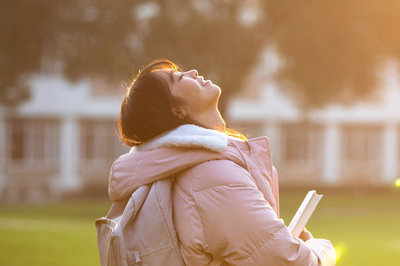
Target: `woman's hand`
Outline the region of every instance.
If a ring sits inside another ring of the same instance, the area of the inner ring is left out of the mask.
[[[305,228],[304,228],[299,237],[299,238],[305,242],[310,239],[313,239],[313,237],[311,233]]]

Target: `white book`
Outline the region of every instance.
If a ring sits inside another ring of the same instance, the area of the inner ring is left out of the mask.
[[[323,195],[321,195],[317,194],[315,190],[310,190],[307,194],[305,198],[294,216],[288,227],[289,230],[293,237],[299,237],[300,234],[304,228],[319,202]]]

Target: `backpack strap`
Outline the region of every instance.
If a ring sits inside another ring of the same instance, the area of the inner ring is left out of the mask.
[[[120,223],[117,226],[115,230],[117,230],[122,231],[126,226],[128,224],[130,220],[134,218],[140,209],[148,195],[151,187],[151,185],[145,185],[140,187],[131,195],[131,196],[123,212]]]

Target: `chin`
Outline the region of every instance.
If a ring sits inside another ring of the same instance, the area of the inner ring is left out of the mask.
[[[221,90],[222,91],[220,87],[218,85],[214,84],[210,84],[210,88],[212,88],[219,92],[219,94],[221,94]]]
[[[217,98],[219,98],[222,92],[221,88],[219,86],[215,85],[214,84],[212,88],[211,88],[215,93]]]

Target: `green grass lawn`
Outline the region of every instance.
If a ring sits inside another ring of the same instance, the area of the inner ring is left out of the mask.
[[[330,239],[336,248],[338,256],[338,261],[337,265],[399,265],[400,253],[400,191],[391,190],[383,191],[349,191],[345,192],[326,190],[328,191],[319,191],[324,195],[314,214],[307,225],[307,229],[312,233],[315,238],[323,238]],[[294,214],[298,204],[300,204],[306,193],[297,191],[292,192],[287,191],[281,194],[281,215],[288,224]]]
[[[105,214],[110,206],[108,200],[98,201],[78,201],[39,205],[0,205],[0,265],[99,265],[94,220]],[[316,237],[331,239],[340,254],[338,265],[397,265],[400,258],[400,191],[368,191],[360,192],[326,190],[321,192],[325,195],[306,228]],[[306,194],[306,190],[281,190],[281,216],[288,223]]]
[[[105,215],[111,203],[105,200],[103,201],[69,202],[41,205],[0,205],[0,265],[75,265],[99,265],[99,261],[97,251],[96,232],[94,224],[94,220],[99,217]]]

